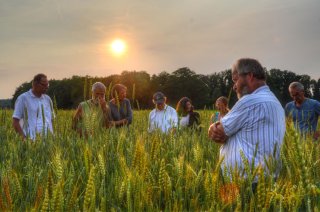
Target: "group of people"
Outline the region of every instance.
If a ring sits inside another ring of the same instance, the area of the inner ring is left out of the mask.
[[[88,125],[94,125],[90,128],[94,128],[96,130],[113,127],[119,127],[129,125],[132,123],[132,119],[133,115],[131,107],[130,102],[126,97],[127,87],[121,84],[115,84],[112,89],[111,94],[112,99],[107,103],[105,99],[106,93],[106,87],[102,82],[97,82],[92,85],[92,98],[86,101],[80,103],[73,118],[73,122],[72,127],[75,130],[81,135],[85,134],[86,135],[89,133],[86,127]]]
[[[279,159],[279,151],[285,134],[286,124],[286,117],[292,119],[297,130],[303,135],[312,134],[314,139],[318,139],[320,133],[317,129],[317,124],[320,113],[320,102],[304,96],[304,86],[299,82],[292,82],[289,87],[289,92],[293,100],[283,108],[279,101],[266,84],[266,73],[259,61],[249,58],[241,58],[232,67],[233,90],[237,93],[238,100],[232,108],[228,109],[228,100],[225,96],[217,99],[215,105],[218,111],[211,116],[208,132],[209,138],[217,143],[221,144],[219,157],[224,158],[224,165],[228,167],[242,167],[241,153],[250,161],[254,161],[255,165],[264,166],[266,156],[272,156]],[[112,99],[106,103],[106,87],[102,82],[97,82],[92,85],[92,99],[80,103],[73,118],[73,129],[82,135],[89,133],[85,126],[87,120],[92,120],[92,114],[96,119],[96,126],[102,129],[105,128],[127,126],[132,123],[133,115],[130,102],[126,97],[127,88],[121,84],[114,85],[111,92]],[[45,94],[49,86],[49,82],[44,74],[39,74],[34,77],[31,90],[20,95],[16,101],[13,117],[13,128],[24,138],[29,137],[34,140],[37,134],[53,132],[52,122],[54,118],[54,114],[52,102],[49,96]],[[178,128],[190,128],[201,131],[199,113],[193,110],[192,101],[187,97],[181,98],[175,109],[166,104],[167,98],[162,92],[155,92],[152,98],[155,107],[149,114],[148,132],[159,131],[165,133],[174,132]]]

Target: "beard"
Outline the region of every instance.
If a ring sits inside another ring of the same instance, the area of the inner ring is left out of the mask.
[[[242,98],[243,96],[249,94],[249,90],[247,85],[244,85],[241,90],[242,91],[237,92],[237,95],[238,99]]]

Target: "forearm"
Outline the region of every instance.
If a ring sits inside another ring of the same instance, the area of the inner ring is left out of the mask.
[[[120,126],[124,125],[128,123],[128,120],[126,119],[120,119],[122,120],[114,121],[114,125],[119,126]]]
[[[25,138],[26,137],[19,123],[19,120],[15,119],[13,119],[13,127],[15,130],[21,137]]]
[[[209,127],[208,133],[209,137],[210,138],[215,142],[220,144],[224,144],[227,141],[228,137],[225,133],[222,124],[219,122],[217,122],[213,124]]]

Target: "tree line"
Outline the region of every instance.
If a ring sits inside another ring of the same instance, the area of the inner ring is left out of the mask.
[[[190,97],[196,109],[212,108],[215,101],[219,96],[225,96],[229,98],[229,104],[230,108],[238,99],[232,89],[233,84],[231,74],[231,69],[207,75],[198,74],[186,66],[170,73],[164,71],[158,74],[151,75],[144,71],[124,71],[118,75],[111,75],[106,77],[74,76],[60,80],[49,80],[50,85],[47,93],[54,101],[54,103],[58,109],[75,109],[79,103],[85,99],[89,99],[91,95],[91,85],[95,82],[99,81],[104,83],[107,88],[107,92],[106,99],[110,98],[110,91],[113,84],[120,83],[128,87],[127,94],[127,98],[131,100],[132,107],[135,109],[148,109],[153,108],[152,97],[153,93],[157,91],[161,91],[167,96],[168,104],[175,106],[179,99],[184,96]],[[288,90],[289,84],[294,81],[299,81],[305,86],[306,96],[320,100],[320,77],[317,81],[306,75],[299,75],[287,70],[272,69],[266,70],[267,76],[267,83],[282,104],[284,105],[291,100]],[[31,88],[31,82],[26,82],[17,87],[12,99],[12,106],[19,95]]]

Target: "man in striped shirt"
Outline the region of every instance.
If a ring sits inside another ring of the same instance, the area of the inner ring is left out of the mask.
[[[265,168],[265,162],[270,156],[278,160],[280,153],[280,149],[285,133],[285,114],[281,104],[266,84],[266,75],[264,69],[257,60],[248,58],[239,59],[233,66],[232,71],[232,79],[234,83],[233,88],[237,94],[239,100],[234,106],[229,113],[224,116],[221,121],[215,123],[210,126],[208,132],[211,139],[218,143],[222,144],[220,151],[220,157],[224,157],[224,162],[223,166],[230,168],[243,168],[243,160],[241,156],[242,152],[251,166],[252,162],[256,166],[260,165]]]

